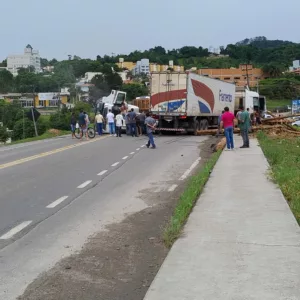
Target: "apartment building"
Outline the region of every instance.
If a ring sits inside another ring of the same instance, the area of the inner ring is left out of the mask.
[[[18,71],[21,67],[22,68],[34,67],[35,72],[38,73],[41,71],[41,63],[40,58],[39,51],[35,50],[30,46],[32,45],[27,45],[25,49],[24,50],[24,54],[10,55],[7,58],[7,70],[11,72],[14,76],[18,76]]]
[[[262,69],[258,68],[254,68],[252,64],[245,65],[247,64],[241,64],[239,68],[221,69],[215,69],[205,68],[197,70],[197,73],[200,75],[207,76],[215,79],[222,80],[228,82],[234,83],[238,86],[244,86],[248,85],[247,80],[247,76],[249,81],[249,86],[252,87],[257,86],[259,81],[266,78],[265,74],[263,73]]]

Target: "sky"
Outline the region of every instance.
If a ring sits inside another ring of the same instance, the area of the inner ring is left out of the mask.
[[[3,0],[1,4],[0,49],[0,62],[11,54],[21,54],[26,44],[31,44],[33,48],[39,50],[41,57],[50,59],[55,58],[59,60],[67,59],[68,54],[95,59],[97,55],[127,54],[135,50],[143,50],[158,46],[162,46],[168,49],[178,48],[186,46],[218,47],[256,36],[265,36],[269,39],[280,39],[300,42],[299,26],[297,24],[300,8],[300,0],[216,0],[212,1],[204,0],[86,0]]]

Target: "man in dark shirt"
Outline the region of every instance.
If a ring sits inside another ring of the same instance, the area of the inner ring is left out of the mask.
[[[135,113],[133,108],[132,108],[128,115],[128,118],[130,126],[131,134],[133,138],[133,136],[137,137],[136,124],[136,113]]]
[[[140,115],[139,115],[141,130],[142,128],[142,134],[146,134],[145,120],[146,116],[144,112],[142,111]]]
[[[79,125],[81,129],[80,137],[82,140],[83,134],[87,137],[85,138],[88,139],[87,131],[86,118],[86,117],[83,110],[81,110],[79,115],[78,122],[79,120]]]
[[[75,137],[75,133],[77,120],[76,119],[75,113],[73,112],[71,116],[70,124],[71,128],[72,136],[73,140]]]
[[[153,133],[155,131],[155,127],[156,121],[151,117],[149,112],[147,112],[145,121],[147,132],[147,134],[149,139],[147,145],[146,143],[147,148],[149,148],[151,143],[152,149],[153,149],[157,148],[156,147],[154,140]]]

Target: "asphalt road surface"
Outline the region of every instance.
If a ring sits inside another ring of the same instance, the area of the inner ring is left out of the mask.
[[[174,192],[180,183],[191,174],[199,162],[199,144],[205,137],[181,136],[168,136],[156,137],[157,149],[153,150],[145,148],[146,137],[133,138],[124,136],[120,138],[104,136],[82,142],[66,137],[0,148],[0,299],[11,300],[22,294],[28,285],[40,274],[48,270],[61,259],[79,251],[90,236],[104,229],[107,224],[118,222],[128,215],[142,210],[152,205],[142,193],[143,189],[155,192]]]

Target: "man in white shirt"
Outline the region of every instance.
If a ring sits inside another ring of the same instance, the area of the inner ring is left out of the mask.
[[[123,122],[123,117],[121,113],[121,111],[116,117],[116,131],[117,137],[121,137],[121,133]]]
[[[109,112],[106,117],[107,118],[107,122],[109,126],[109,131],[111,136],[115,134],[115,130],[114,115],[111,111],[110,109]]]
[[[99,111],[95,117],[95,121],[97,125],[97,130],[100,137],[103,133],[103,123],[104,119],[102,115],[101,115]]]

